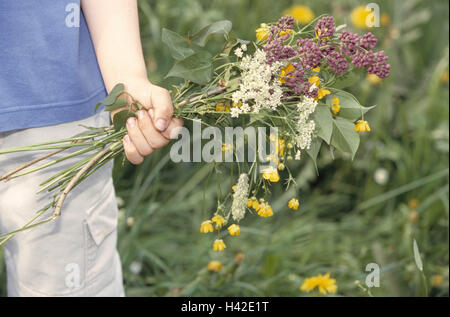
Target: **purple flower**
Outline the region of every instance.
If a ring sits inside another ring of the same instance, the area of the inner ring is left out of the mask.
[[[319,66],[322,60],[323,56],[321,50],[317,44],[311,39],[304,39],[296,41],[298,47],[297,51],[304,67],[315,68]]]
[[[348,62],[344,55],[338,52],[334,51],[332,51],[326,58],[327,62],[330,67],[335,73],[343,75],[341,74],[345,73],[348,70],[349,66]]]
[[[369,51],[357,50],[357,52],[353,55],[353,59],[352,62],[355,67],[360,68],[366,67],[373,64],[375,61],[375,57],[373,52]]]
[[[291,58],[297,55],[297,53],[294,48],[291,47],[287,45],[284,45],[284,41],[282,38],[278,38],[273,40],[264,46],[264,50],[266,53],[267,63],[270,65],[275,62],[277,61]]]
[[[378,41],[374,35],[372,33],[368,32],[362,37],[360,42],[360,46],[365,49],[372,49],[376,46]]]
[[[356,53],[356,48],[360,40],[358,34],[354,33],[344,30],[338,37],[341,42],[341,49],[346,55],[351,56]]]
[[[387,63],[388,58],[384,53],[384,51],[381,51],[374,54],[374,60],[370,65],[368,69],[368,73],[371,74],[376,74],[378,77],[383,78],[388,77],[390,73],[391,65]]]
[[[330,16],[329,16],[321,18],[318,22],[317,22],[315,29],[316,36],[320,39],[325,38],[332,38],[335,32],[336,31],[334,18]]]
[[[295,21],[293,17],[288,15],[281,18],[280,19],[277,23],[276,26],[277,27],[279,31],[285,31],[291,29],[293,29],[295,24]]]
[[[294,48],[284,44],[284,42],[292,35],[286,30],[292,30],[294,26],[294,19],[289,16],[284,16],[278,21],[276,25],[272,25],[270,28],[270,32],[267,40],[267,44],[263,47],[266,53],[267,59],[267,63],[271,65],[273,63],[280,60],[292,58],[297,54]]]
[[[328,55],[332,52],[335,51],[335,48],[326,41],[322,41],[319,43],[319,47],[323,56],[327,56]]]
[[[305,70],[306,71],[303,67],[301,63],[294,62],[291,66],[294,66],[294,70],[290,71],[287,75],[283,77],[283,86],[290,88],[290,89],[284,92],[284,96],[287,98],[306,96],[313,98],[317,96],[318,88],[311,90],[312,84],[308,82],[308,78],[305,74]]]

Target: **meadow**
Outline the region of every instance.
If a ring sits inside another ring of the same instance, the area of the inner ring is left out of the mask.
[[[382,80],[370,76],[359,80],[349,89],[366,106],[378,105],[367,117],[372,129],[362,136],[360,148],[354,161],[346,155],[322,150],[317,161],[319,174],[312,161],[293,162],[291,168],[298,186],[285,192],[280,184],[273,186],[271,202],[276,216],[266,219],[251,217],[242,220],[240,236],[227,240],[227,248],[221,252],[211,250],[211,239],[199,231],[201,222],[215,211],[217,203],[217,182],[231,191],[232,179],[214,164],[171,163],[168,148],[156,151],[138,168],[117,159],[114,172],[119,209],[119,252],[121,256],[127,296],[317,296],[318,292],[305,293],[299,289],[308,277],[329,273],[338,287],[335,296],[449,296],[449,2],[444,0],[423,1],[376,1],[380,8],[380,27],[370,29],[380,40],[380,46],[390,58],[392,68],[390,77]],[[334,15],[338,24],[346,24],[353,32],[365,32],[354,10],[367,3],[353,0],[326,1],[250,0],[139,0],[142,39],[150,80],[169,89],[175,81],[164,77],[174,63],[161,39],[162,27],[187,36],[211,22],[227,19],[233,23],[233,30],[240,38],[253,40],[260,23],[275,21],[289,10],[300,19],[305,12],[298,6],[306,6],[317,16],[324,14]],[[376,263],[380,269],[380,286],[369,288],[366,284],[366,265]],[[0,295],[6,295],[4,265],[0,251]],[[300,197],[300,208],[296,211],[288,208],[287,201],[294,196]],[[212,261],[221,262],[215,269],[207,266]]]

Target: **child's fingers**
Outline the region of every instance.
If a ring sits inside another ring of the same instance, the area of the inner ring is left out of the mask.
[[[167,129],[162,134],[165,138],[170,139],[172,140],[177,138],[180,132],[183,125],[183,120],[179,118],[172,118]]]
[[[161,148],[169,143],[169,139],[167,139],[155,128],[149,115],[147,111],[141,110],[137,112],[138,117],[138,121],[139,127],[142,133],[147,141],[153,149],[157,149]]]
[[[156,87],[157,91],[152,94],[152,106],[154,110],[154,114],[153,121],[154,125],[158,130],[162,132],[166,130],[172,118],[173,114],[173,106],[171,97],[169,91],[160,87]]]
[[[132,164],[137,165],[141,164],[142,163],[144,159],[139,153],[132,142],[130,138],[127,134],[123,139],[123,143],[125,154],[127,158]]]
[[[153,149],[147,141],[143,134],[142,133],[138,125],[138,121],[135,117],[130,117],[127,121],[127,126],[128,134],[132,142],[140,155],[145,157],[146,156],[150,155],[153,151]]]

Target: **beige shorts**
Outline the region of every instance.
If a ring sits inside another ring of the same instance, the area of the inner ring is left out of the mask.
[[[117,241],[117,206],[112,179],[112,162],[102,167],[72,191],[68,196],[59,219],[18,234],[4,245],[7,274],[7,284],[8,296],[124,296],[121,265],[116,247]],[[51,201],[50,193],[34,194],[39,188],[39,184],[63,168],[72,165],[77,160],[69,160],[60,165],[56,166],[0,184],[0,234],[10,232],[21,227],[43,207]],[[108,113],[102,113],[84,120],[52,126],[0,133],[0,149],[20,146],[69,137],[85,130],[79,125],[92,126],[105,126],[109,124]],[[0,155],[0,175],[6,172],[43,154],[34,151]]]

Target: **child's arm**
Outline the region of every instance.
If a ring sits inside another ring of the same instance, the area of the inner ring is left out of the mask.
[[[94,45],[101,72],[108,92],[118,83],[124,83],[128,92],[143,104],[149,111],[138,111],[138,119],[130,118],[127,124],[128,134],[123,141],[126,155],[130,162],[137,164],[142,163],[143,157],[151,154],[153,150],[165,146],[169,141],[171,132],[182,125],[182,120],[173,118],[173,106],[169,92],[165,89],[152,84],[147,77],[147,73],[141,45],[139,27],[137,4],[137,0],[82,0],[81,3],[83,12],[87,22]]]

